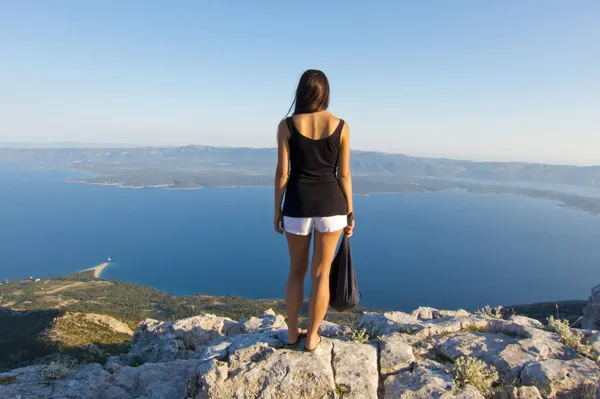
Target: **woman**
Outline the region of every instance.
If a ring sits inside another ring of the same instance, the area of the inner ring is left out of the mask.
[[[305,346],[308,351],[314,351],[322,340],[318,333],[319,327],[325,316],[329,301],[329,279],[330,269],[342,231],[350,237],[354,228],[350,160],[350,136],[348,124],[327,111],[330,93],[328,79],[322,71],[308,69],[301,77],[296,91],[295,110],[292,116],[283,120],[278,127],[278,163],[276,169],[274,227],[279,234],[286,234],[290,256],[290,271],[286,288],[286,298],[288,333],[288,344],[293,345],[306,336]],[[304,296],[304,281],[308,266],[310,245],[314,228],[314,246],[311,267],[312,285],[309,304],[309,322],[307,331],[298,329],[298,320]]]

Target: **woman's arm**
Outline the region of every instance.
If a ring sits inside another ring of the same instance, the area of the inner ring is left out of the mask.
[[[274,211],[274,226],[276,231],[281,234],[284,232],[283,217],[281,211],[283,196],[288,183],[289,173],[289,142],[290,132],[284,119],[279,125],[277,134],[278,146],[278,158],[277,167],[275,175]]]
[[[338,168],[338,178],[347,203],[347,216],[353,213],[352,181],[350,166],[350,132],[348,124],[344,124],[341,136],[341,147]],[[352,236],[355,224],[353,215],[349,219],[348,226],[344,229],[347,237]]]
[[[341,147],[338,168],[338,176],[342,190],[346,199],[347,205],[347,215],[353,212],[352,182],[350,167],[350,132],[348,124],[344,124],[341,136]]]

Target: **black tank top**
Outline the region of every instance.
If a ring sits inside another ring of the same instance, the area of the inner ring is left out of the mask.
[[[286,121],[290,132],[289,145],[291,170],[285,194],[284,206],[282,212],[284,216],[293,217],[324,217],[342,215],[346,215],[347,211],[346,199],[340,186],[337,176],[338,163],[341,146],[341,133],[345,122],[341,119],[333,134],[323,139],[316,140],[303,136],[296,128],[293,120],[290,116]]]

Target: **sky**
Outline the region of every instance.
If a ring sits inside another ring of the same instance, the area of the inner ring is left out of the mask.
[[[222,146],[274,147],[276,127],[290,106],[298,79],[306,68],[319,68],[328,75],[331,87],[330,111],[349,122],[353,149],[484,160],[582,164],[600,164],[600,2],[596,0],[416,1],[225,1],[158,1],[154,0],[38,1],[0,1],[0,142],[38,143],[59,142],[176,145],[196,144]]]

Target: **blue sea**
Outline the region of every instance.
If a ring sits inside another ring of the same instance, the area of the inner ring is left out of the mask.
[[[206,188],[195,191],[171,191],[164,189],[128,189],[64,183],[78,175],[65,171],[34,169],[22,170],[27,165],[0,164],[0,278],[48,277],[71,273],[102,263],[110,256],[113,261],[102,277],[150,286],[175,294],[236,295],[251,298],[282,298],[288,269],[287,247],[284,238],[274,233],[272,226],[272,188]],[[409,310],[421,305],[443,308],[473,308],[489,305],[586,298],[592,286],[600,283],[600,217],[564,208],[550,201],[514,196],[466,194],[460,190],[436,193],[411,193],[356,196],[355,203],[357,226],[352,245],[363,305],[375,308]]]

